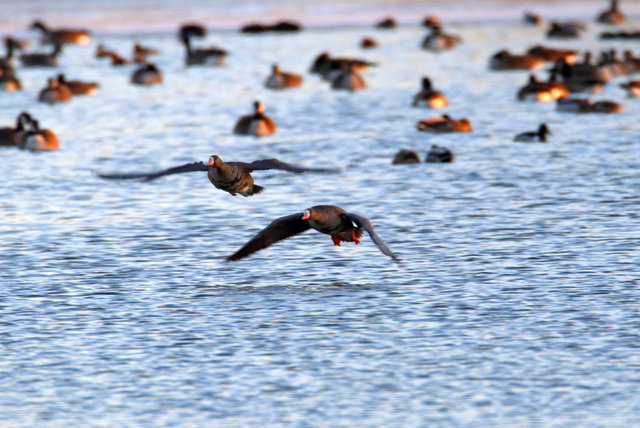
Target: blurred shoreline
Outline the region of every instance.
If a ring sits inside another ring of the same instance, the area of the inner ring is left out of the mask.
[[[5,34],[17,34],[26,33],[31,22],[36,19],[40,19],[54,27],[64,26],[85,28],[99,34],[130,34],[159,33],[174,31],[183,22],[199,22],[214,30],[236,30],[245,24],[252,22],[270,23],[280,20],[295,20],[307,28],[329,28],[351,26],[370,26],[388,16],[392,17],[401,25],[418,25],[429,14],[436,14],[446,23],[464,23],[501,21],[520,21],[525,10],[539,14],[546,19],[575,19],[593,21],[596,14],[608,5],[608,0],[567,1],[548,0],[538,1],[512,1],[500,0],[478,1],[464,0],[453,3],[428,0],[404,0],[396,2],[385,0],[353,1],[320,0],[313,3],[275,0],[240,2],[225,0],[210,2],[199,0],[189,0],[181,2],[166,0],[136,0],[128,1],[116,0],[94,1],[64,0],[53,2],[45,0],[13,0],[3,2],[3,13],[0,19],[0,33]],[[621,8],[632,21],[640,16],[640,2],[621,1]]]

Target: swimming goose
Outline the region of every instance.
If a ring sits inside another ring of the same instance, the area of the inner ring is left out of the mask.
[[[524,16],[523,17],[523,22],[526,24],[531,25],[538,26],[542,25],[544,21],[542,17],[540,15],[530,12],[525,12]]]
[[[277,64],[272,64],[272,73],[267,79],[265,83],[265,87],[272,89],[281,89],[288,88],[297,87],[301,85],[303,80],[302,76],[298,74],[286,72],[281,71]]]
[[[386,245],[376,233],[372,224],[367,218],[361,215],[347,212],[340,207],[331,205],[317,205],[295,214],[282,217],[275,220],[250,240],[240,249],[225,259],[229,261],[235,261],[244,258],[277,242],[293,236],[312,228],[321,233],[330,235],[334,245],[339,246],[341,242],[353,242],[358,245],[365,230],[374,243],[382,253],[390,257],[399,264],[401,262]]]
[[[46,44],[57,44],[61,45],[66,44],[77,44],[83,46],[88,45],[91,39],[89,32],[85,30],[69,29],[63,29],[51,30],[41,21],[34,21],[30,28],[40,30],[42,33],[42,41]]]
[[[344,63],[343,66],[343,70],[334,76],[331,81],[331,88],[334,89],[341,90],[356,91],[366,89],[366,85],[363,78],[359,74],[354,71],[354,66],[350,63]]]
[[[593,103],[588,99],[566,97],[556,101],[556,110],[562,112],[585,113],[618,113],[622,111],[624,107],[620,104],[609,100],[600,101]]]
[[[434,145],[432,145],[425,159],[425,162],[432,163],[449,163],[454,162],[455,156],[451,150],[445,147]]]
[[[633,80],[628,82],[620,84],[619,86],[624,89],[628,91],[629,98],[630,97],[640,97],[640,80]]]
[[[611,0],[609,9],[606,10],[600,13],[597,18],[596,21],[603,24],[609,24],[616,25],[624,23],[626,20],[625,14],[620,11],[617,0]]]
[[[416,152],[411,150],[402,149],[396,153],[392,161],[392,165],[403,164],[411,164],[420,163],[420,158]]]
[[[53,49],[51,53],[25,53],[21,54],[19,58],[23,66],[28,67],[36,66],[55,67],[58,65],[58,56],[62,50],[62,45],[56,44]]]
[[[469,120],[465,118],[458,120],[453,119],[448,115],[445,114],[440,117],[431,118],[420,121],[417,125],[417,130],[435,133],[471,132],[471,125]]]
[[[571,38],[578,38],[580,32],[585,30],[585,25],[575,22],[559,22],[553,21],[551,24],[546,34],[548,38],[562,38],[566,39]]]
[[[459,36],[455,35],[447,34],[443,33],[441,27],[437,26],[438,27],[433,27],[430,34],[426,36],[421,45],[422,49],[429,50],[434,52],[438,52],[446,50],[451,49],[461,42],[462,40]]]
[[[422,80],[422,88],[413,98],[412,106],[417,107],[428,107],[438,109],[448,106],[448,99],[440,92],[433,89],[431,81],[426,75]]]
[[[355,73],[360,74],[365,72],[368,68],[368,67],[378,65],[375,63],[355,58],[347,58],[343,57],[339,58],[333,58],[326,52],[322,52],[315,59],[309,71],[311,73],[320,74],[324,80],[332,81],[335,77],[343,71],[345,67],[350,66]]]
[[[50,104],[53,104],[61,102],[67,102],[71,100],[73,94],[70,88],[66,85],[62,83],[56,78],[49,78],[47,87],[46,87],[40,91],[38,97],[38,101]]]
[[[527,50],[527,54],[540,58],[547,62],[555,62],[562,59],[568,64],[572,64],[575,62],[577,53],[579,53],[575,50],[563,49],[552,48],[541,45],[536,45]]]
[[[27,131],[27,126],[30,126],[31,118],[29,114],[23,111],[17,118],[15,127],[0,127],[0,146],[19,146],[23,139]]]
[[[398,26],[397,25],[396,21],[391,17],[387,17],[375,24],[375,28],[382,29],[394,29]]]
[[[182,26],[180,33],[181,40],[185,47],[185,63],[187,66],[194,65],[203,65],[207,64],[216,65],[224,65],[228,52],[225,50],[214,46],[209,48],[204,49],[200,48],[196,49],[192,48],[191,41],[191,37],[203,37],[207,34],[203,27],[200,27],[193,25]]]
[[[567,96],[569,92],[568,88],[563,83],[556,80],[555,76],[555,72],[553,72],[548,82],[538,81],[533,74],[530,75],[528,81],[518,92],[517,99],[521,101],[531,101],[548,102]]]
[[[530,70],[539,68],[544,65],[544,60],[534,55],[518,55],[512,54],[507,50],[501,50],[492,56],[489,62],[489,69],[498,71],[513,70]]]
[[[71,91],[73,95],[95,95],[99,86],[97,82],[88,82],[76,80],[66,80],[65,74],[59,74],[57,79],[59,83],[67,86]]]
[[[15,75],[13,68],[0,68],[0,91],[12,92],[23,89],[21,83]]]
[[[145,64],[133,72],[131,79],[132,84],[149,86],[150,85],[159,84],[163,82],[163,77],[161,73],[157,67],[153,64]]]
[[[365,37],[361,39],[360,43],[360,47],[364,49],[369,49],[376,48],[378,47],[378,43],[373,38],[369,37]]]
[[[31,127],[24,137],[19,147],[21,149],[35,151],[47,151],[59,149],[59,141],[56,135],[48,129],[40,129],[38,121],[32,119],[30,123]]]
[[[541,123],[537,131],[532,131],[520,133],[515,136],[513,141],[520,142],[547,142],[547,135],[552,135],[549,129],[545,123]]]
[[[101,178],[110,179],[133,179],[149,181],[167,175],[197,171],[208,171],[208,178],[215,187],[229,193],[233,196],[239,194],[247,197],[262,192],[264,188],[255,184],[251,175],[253,171],[274,169],[288,171],[293,173],[314,172],[328,173],[338,171],[335,169],[302,167],[286,163],[274,158],[258,160],[250,163],[240,162],[223,162],[219,156],[213,154],[207,163],[199,162],[189,163],[155,172],[147,173],[124,173],[98,174]]]
[[[259,101],[254,101],[254,114],[242,116],[236,123],[233,130],[233,133],[239,135],[245,135],[262,136],[272,134],[276,132],[276,126],[272,119],[265,115],[264,116],[265,106]]]

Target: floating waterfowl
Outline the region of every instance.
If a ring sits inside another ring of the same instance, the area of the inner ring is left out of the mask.
[[[434,145],[432,145],[425,159],[425,162],[432,163],[449,163],[454,162],[455,156],[451,150],[445,147]]]
[[[41,102],[52,104],[63,102],[67,102],[71,100],[73,94],[70,88],[66,85],[62,83],[56,78],[49,78],[47,87],[46,87],[40,91],[38,97],[38,101]]]
[[[417,125],[417,130],[435,133],[471,132],[471,125],[469,120],[465,118],[458,120],[453,119],[448,115],[445,114],[440,117],[431,118],[420,121]]]
[[[363,78],[359,74],[354,71],[354,67],[351,63],[347,63],[343,65],[343,70],[334,76],[331,82],[331,88],[334,89],[341,90],[356,91],[366,89],[366,85]]]
[[[297,87],[301,85],[303,80],[302,76],[298,74],[286,72],[281,71],[277,64],[272,64],[272,73],[267,79],[265,83],[265,87],[272,89],[281,89],[288,88]]]
[[[138,85],[144,85],[146,86],[163,83],[163,77],[161,73],[157,67],[153,64],[146,64],[134,71],[131,78],[131,83]]]
[[[13,68],[7,68],[5,69],[0,69],[0,91],[4,91],[9,92],[17,91],[22,89],[21,81],[15,76]]]
[[[350,66],[353,72],[360,74],[364,73],[369,67],[377,65],[378,64],[364,60],[355,58],[332,58],[327,52],[323,52],[317,56],[310,69],[310,73],[320,74],[325,80],[331,81],[346,68]]]
[[[259,160],[250,163],[240,162],[224,162],[216,155],[212,155],[207,163],[198,162],[189,163],[155,172],[147,173],[126,173],[98,174],[101,178],[110,179],[133,179],[149,181],[167,175],[197,171],[207,171],[209,180],[217,188],[229,193],[233,196],[239,194],[247,197],[262,192],[264,188],[255,184],[251,175],[253,171],[274,169],[287,171],[295,173],[314,172],[326,173],[338,171],[335,169],[302,167],[286,163],[274,158]]]
[[[57,78],[58,82],[62,85],[67,86],[71,91],[73,95],[95,95],[99,87],[98,83],[94,82],[89,82],[77,80],[67,80],[64,74],[59,74]]]
[[[630,97],[640,97],[640,80],[633,80],[628,82],[620,84],[619,86],[624,89],[628,91],[629,98]]]
[[[440,109],[448,106],[448,99],[439,91],[433,89],[431,81],[426,75],[422,80],[422,88],[413,98],[412,106],[417,107],[428,107],[436,109]]]
[[[609,9],[603,11],[598,15],[596,20],[598,23],[616,25],[623,24],[626,20],[625,14],[620,11],[617,0],[611,0],[610,3]]]
[[[30,123],[30,127],[23,139],[19,147],[20,149],[34,151],[49,151],[59,149],[59,141],[56,135],[50,129],[40,129],[38,120],[31,119]]]
[[[330,235],[334,245],[339,246],[341,242],[353,242],[359,245],[361,236],[366,231],[374,243],[382,253],[390,257],[399,264],[401,262],[386,245],[376,233],[372,224],[367,218],[361,215],[347,212],[338,206],[330,205],[318,205],[307,209],[303,212],[278,218],[255,236],[240,249],[226,259],[228,261],[234,261],[244,258],[277,242],[293,236],[312,228],[322,233]]]
[[[623,110],[623,106],[616,102],[607,100],[592,103],[589,99],[581,98],[572,98],[566,97],[556,101],[556,110],[562,112],[585,113],[618,113]]]
[[[547,37],[552,38],[561,38],[565,39],[574,38],[579,38],[580,32],[585,30],[585,26],[582,24],[574,22],[559,22],[553,21],[551,24],[547,32]]]
[[[204,37],[206,34],[204,27],[193,24],[181,26],[180,35],[181,40],[185,47],[185,63],[187,66],[196,65],[215,65],[219,66],[224,65],[228,52],[225,50],[215,46],[207,48],[202,48],[194,49],[191,44],[191,37]]]
[[[115,52],[111,50],[106,48],[104,44],[98,44],[95,55],[96,58],[104,58],[111,57]]]
[[[413,164],[420,163],[420,159],[418,155],[415,151],[405,149],[401,149],[400,151],[396,153],[392,161],[392,165],[405,164]]]
[[[89,44],[91,40],[91,37],[89,32],[85,30],[73,29],[64,29],[51,30],[41,21],[38,20],[33,22],[30,28],[40,30],[42,34],[42,42],[46,44],[62,45],[65,44],[75,44],[85,46]]]
[[[360,43],[360,47],[364,49],[369,49],[376,48],[378,47],[378,43],[373,38],[369,37],[365,37],[361,39]]]
[[[518,92],[517,99],[521,101],[527,101],[550,102],[568,95],[569,91],[565,85],[555,79],[555,72],[554,72],[551,79],[546,82],[538,81],[535,76],[531,74],[528,81]]]
[[[454,48],[457,44],[461,43],[462,39],[459,36],[450,34],[445,34],[440,26],[435,26],[437,27],[432,27],[431,33],[426,36],[421,45],[422,49],[429,50],[435,52],[439,52],[450,49]]]
[[[276,132],[276,126],[273,120],[264,114],[265,108],[264,104],[259,101],[254,101],[254,114],[242,116],[236,123],[233,130],[233,133],[239,135],[245,135],[262,136],[272,134]]]
[[[49,67],[56,67],[58,64],[58,56],[62,50],[62,44],[55,44],[53,50],[49,53],[25,53],[21,54],[19,58],[23,66],[28,67],[40,66]]]
[[[545,123],[541,123],[537,131],[533,131],[525,132],[518,134],[514,137],[514,141],[519,142],[547,142],[547,135],[552,135],[549,129]]]
[[[564,60],[568,64],[572,64],[575,62],[576,56],[578,52],[576,50],[564,49],[560,49],[548,47],[541,45],[536,45],[527,50],[527,54],[540,58],[546,62],[555,62],[559,60]]]
[[[241,33],[254,33],[276,32],[285,33],[294,32],[298,32],[302,31],[302,27],[299,23],[291,21],[280,21],[276,23],[269,25],[270,24],[253,23],[247,24],[241,27]]]
[[[27,131],[27,127],[30,125],[31,119],[30,115],[26,112],[22,112],[17,118],[15,127],[0,127],[0,146],[13,146],[18,147],[21,143]]]
[[[539,26],[543,24],[544,22],[543,18],[539,15],[531,12],[526,12],[523,16],[523,22],[526,24],[535,26]]]
[[[396,21],[391,17],[387,17],[376,23],[375,28],[382,29],[394,29],[398,26],[397,25]]]
[[[489,69],[498,71],[521,70],[531,70],[541,68],[544,64],[544,60],[534,55],[518,55],[512,54],[507,50],[501,50],[492,56],[489,62]]]

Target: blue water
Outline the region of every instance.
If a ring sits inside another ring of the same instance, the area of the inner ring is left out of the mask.
[[[3,124],[9,125],[21,110],[29,111],[60,137],[60,151],[39,154],[3,148],[0,175],[0,423],[3,427],[82,426],[636,426],[640,424],[640,339],[638,151],[640,100],[626,98],[615,79],[595,99],[614,99],[626,105],[621,115],[577,115],[556,113],[552,104],[516,103],[515,92],[526,80],[527,72],[501,73],[487,71],[488,57],[503,46],[517,52],[543,40],[543,29],[522,27],[519,23],[452,25],[465,42],[453,51],[435,55],[417,49],[425,31],[412,25],[388,32],[362,27],[308,30],[297,35],[244,36],[234,32],[213,32],[203,43],[221,45],[231,52],[226,68],[185,67],[175,32],[133,37],[123,33],[98,36],[89,47],[66,48],[59,69],[70,77],[101,82],[99,95],[52,107],[35,103],[37,92],[57,70],[18,69],[25,91],[0,95]],[[334,248],[329,237],[309,231],[233,264],[222,261],[273,219],[325,202],[369,216],[380,236],[405,263],[400,267],[379,252],[370,240]],[[342,167],[340,175],[294,175],[276,171],[256,172],[253,177],[267,190],[252,198],[232,197],[212,187],[203,172],[167,177],[151,182],[108,182],[97,178],[93,171],[147,171],[207,158],[214,153],[227,160],[249,161],[269,157],[310,166]],[[335,91],[306,71],[314,57],[323,50],[380,62],[364,76],[369,88],[354,94]],[[409,107],[424,73],[450,98],[449,114],[471,119],[473,133],[436,136],[417,132],[415,123],[440,112]],[[127,56],[135,40],[163,50],[156,62],[165,75],[165,84],[144,89],[127,83],[133,67],[116,68],[92,56],[99,41]],[[235,118],[250,112],[253,99],[261,99],[278,126],[277,134],[259,139],[231,135]],[[431,144],[447,145],[458,156],[455,164],[390,166],[399,148],[417,149],[423,159]],[[262,85],[275,61],[285,70],[306,74],[302,88],[283,92],[267,91]],[[613,46],[638,50],[633,42],[599,42],[596,34],[605,28],[592,24],[582,40],[548,44],[590,50]],[[515,133],[534,129],[544,120],[554,133],[548,144],[512,143]],[[381,48],[362,52],[356,46],[363,35],[375,36]]]

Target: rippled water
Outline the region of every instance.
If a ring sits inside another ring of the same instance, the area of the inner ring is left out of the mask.
[[[436,55],[417,49],[425,30],[410,26],[386,33],[366,27],[309,30],[297,35],[244,36],[234,32],[213,33],[206,39],[232,51],[226,68],[183,67],[182,49],[173,32],[134,39],[163,49],[157,61],[166,83],[149,89],[128,84],[132,67],[117,69],[92,57],[98,41],[127,54],[135,40],[125,33],[98,37],[91,46],[66,48],[59,67],[68,77],[100,81],[100,95],[52,107],[34,102],[51,70],[18,70],[26,90],[0,96],[3,123],[8,124],[25,109],[60,136],[61,150],[38,154],[2,148],[0,200],[0,423],[5,426],[630,426],[640,424],[639,210],[638,101],[627,99],[615,80],[597,97],[623,101],[623,114],[578,116],[555,113],[553,105],[515,102],[515,93],[528,73],[491,73],[485,68],[490,54],[505,46],[516,52],[543,40],[541,29],[483,23],[452,26],[466,41],[456,50]],[[369,216],[383,239],[405,263],[399,268],[370,242],[334,248],[328,236],[309,231],[231,265],[222,261],[274,218],[327,202]],[[148,183],[101,181],[92,171],[144,171],[207,158],[215,152],[224,159],[247,161],[269,157],[306,165],[344,168],[340,175],[299,175],[266,171],[253,174],[265,192],[252,198],[232,197],[213,188],[203,172],[172,176]],[[357,55],[380,63],[364,76],[370,89],[352,94],[335,91],[308,73],[301,89],[275,93],[261,87],[274,61],[286,70],[303,72],[323,49],[338,55]],[[438,113],[409,106],[424,73],[450,98],[449,114],[469,117],[475,130],[471,134],[435,136],[417,132],[415,122]],[[254,98],[264,101],[279,133],[259,139],[231,135],[234,119],[249,112]],[[446,145],[458,155],[455,164],[390,166],[393,154],[402,147],[417,150],[423,158],[431,144]],[[597,41],[601,28],[593,24],[581,41],[548,44],[584,49],[611,46],[638,49],[635,43]],[[534,129],[544,120],[554,133],[549,144],[512,143],[513,134]],[[365,52],[356,47],[362,35],[375,36],[382,48]]]

